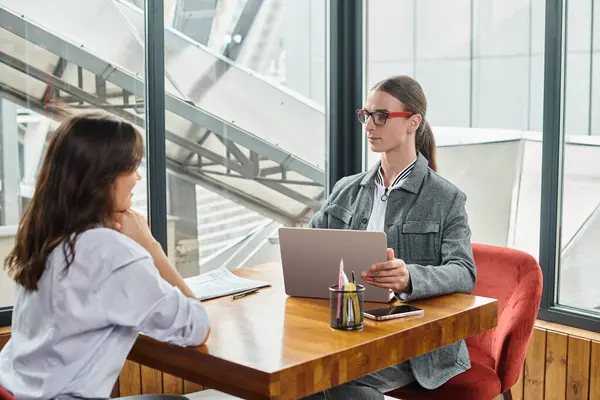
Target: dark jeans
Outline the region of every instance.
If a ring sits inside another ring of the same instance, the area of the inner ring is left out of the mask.
[[[358,379],[315,394],[305,398],[305,400],[343,400],[347,399],[360,400],[383,400],[385,393],[407,385],[414,381],[415,378],[408,362],[404,362],[365,376]]]

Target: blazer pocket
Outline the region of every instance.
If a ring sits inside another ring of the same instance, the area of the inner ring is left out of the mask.
[[[402,226],[402,233],[408,242],[408,252],[411,260],[429,261],[438,260],[440,250],[437,245],[440,229],[440,223],[436,221],[405,221]]]
[[[333,229],[347,229],[350,225],[353,216],[352,212],[336,204],[331,204],[324,210],[326,215],[328,215],[328,228]]]

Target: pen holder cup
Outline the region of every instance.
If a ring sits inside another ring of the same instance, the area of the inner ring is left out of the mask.
[[[361,285],[356,285],[356,290],[340,290],[337,284],[329,287],[330,295],[330,327],[342,330],[358,330],[364,327],[364,297],[365,287]]]

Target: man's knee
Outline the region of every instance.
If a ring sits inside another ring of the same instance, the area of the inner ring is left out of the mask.
[[[368,400],[384,400],[385,398],[381,392],[371,387],[349,383],[351,384],[347,384],[341,385],[325,391],[325,399],[330,400],[345,399]]]

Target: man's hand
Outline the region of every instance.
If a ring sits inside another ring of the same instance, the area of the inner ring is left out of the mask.
[[[362,277],[365,282],[371,285],[383,288],[390,289],[395,292],[403,292],[407,289],[409,282],[409,273],[406,265],[403,260],[395,258],[393,249],[389,248],[387,250],[387,261],[372,265],[370,269],[362,272]]]

